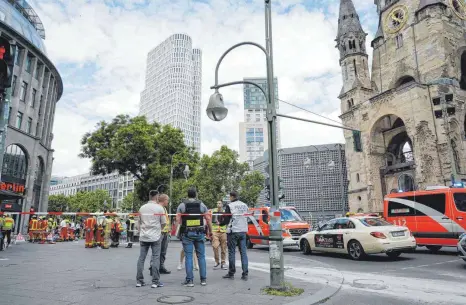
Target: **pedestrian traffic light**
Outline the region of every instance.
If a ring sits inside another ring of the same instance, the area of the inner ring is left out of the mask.
[[[12,80],[13,72],[15,57],[15,51],[14,44],[10,43],[8,40],[3,37],[0,37],[0,90],[4,91],[3,90],[12,86]]]
[[[353,130],[353,136],[354,146],[354,150],[357,152],[362,152],[362,148],[361,133],[360,131]]]

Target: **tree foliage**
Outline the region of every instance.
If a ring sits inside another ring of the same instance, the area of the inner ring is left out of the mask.
[[[240,199],[251,207],[254,207],[259,197],[261,191],[264,187],[264,176],[260,172],[254,171],[249,173],[244,176],[241,182]]]
[[[239,156],[237,152],[228,148],[227,146],[222,146],[220,150],[216,151],[210,156],[204,155],[200,161],[199,168],[195,175],[193,181],[197,187],[200,199],[209,207],[211,208],[215,207],[217,201],[222,199],[225,194],[233,190],[238,191],[245,174],[249,168],[248,164],[239,162]],[[223,186],[225,191],[221,191]]]
[[[107,210],[110,210],[112,206],[112,199],[106,190],[97,190],[90,192],[78,192],[77,194],[69,196],[61,195],[53,195],[49,196],[49,206],[48,211],[73,212],[95,212]]]
[[[62,212],[66,211],[66,206],[67,208],[70,204],[70,197],[68,197],[64,195],[58,194],[60,195],[50,195],[48,201],[48,211],[51,212]]]
[[[131,192],[124,197],[121,203],[120,208],[122,211],[129,212],[135,212],[139,211],[140,207],[146,202],[140,200],[135,194],[134,192]]]
[[[169,125],[161,125],[157,123],[148,123],[144,117],[136,117],[132,118],[126,115],[119,115],[109,123],[103,121],[98,124],[96,130],[85,134],[82,139],[82,151],[79,157],[90,158],[92,162],[91,173],[96,174],[106,174],[116,171],[121,174],[130,173],[138,179],[135,186],[137,198],[143,201],[147,200],[149,191],[154,189],[163,184],[168,185],[170,180],[171,165],[173,159],[174,179],[180,179],[180,166],[182,172],[186,163],[194,173],[200,156],[184,144],[184,136],[180,129],[174,128]]]

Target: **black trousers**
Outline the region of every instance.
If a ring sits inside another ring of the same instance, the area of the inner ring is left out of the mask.
[[[10,245],[11,241],[11,234],[12,230],[5,230],[7,231],[3,231],[4,238],[5,236],[7,240],[7,244]]]
[[[162,270],[166,269],[164,263],[166,259],[167,250],[168,246],[169,238],[169,233],[162,233],[161,249],[160,260],[160,270]]]

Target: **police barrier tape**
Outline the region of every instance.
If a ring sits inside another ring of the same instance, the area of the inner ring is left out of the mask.
[[[189,215],[192,216],[248,216],[253,216],[253,213],[236,214],[226,213],[209,213],[197,214],[177,213],[173,214],[157,213],[101,213],[76,212],[0,212],[0,215],[8,214],[11,215],[34,215],[43,216],[47,215],[66,216],[142,216],[140,215],[147,216],[163,216],[167,215],[170,216],[174,216],[178,215],[185,216]]]

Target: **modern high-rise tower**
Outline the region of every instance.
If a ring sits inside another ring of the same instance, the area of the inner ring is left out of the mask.
[[[141,94],[141,98],[139,114],[145,116],[149,122],[157,122],[161,124],[169,124],[183,131],[186,145],[193,147],[200,153],[201,132],[200,134],[201,114],[202,53],[200,49],[192,49],[192,39],[184,34],[174,34],[148,53],[147,61],[145,87]]]
[[[253,161],[258,158],[263,156],[264,151],[268,149],[268,141],[267,128],[266,111],[267,107],[266,98],[261,90],[252,85],[245,84],[243,88],[244,96],[244,122],[241,122],[239,126],[239,135],[240,161],[249,163],[251,170],[253,167]],[[267,79],[265,78],[244,78],[244,81],[247,81],[255,83],[262,87],[266,93],[268,92]],[[279,108],[278,97],[278,82],[276,78],[274,80],[274,86],[277,110]],[[278,119],[277,122],[277,145],[280,149],[280,129]]]

